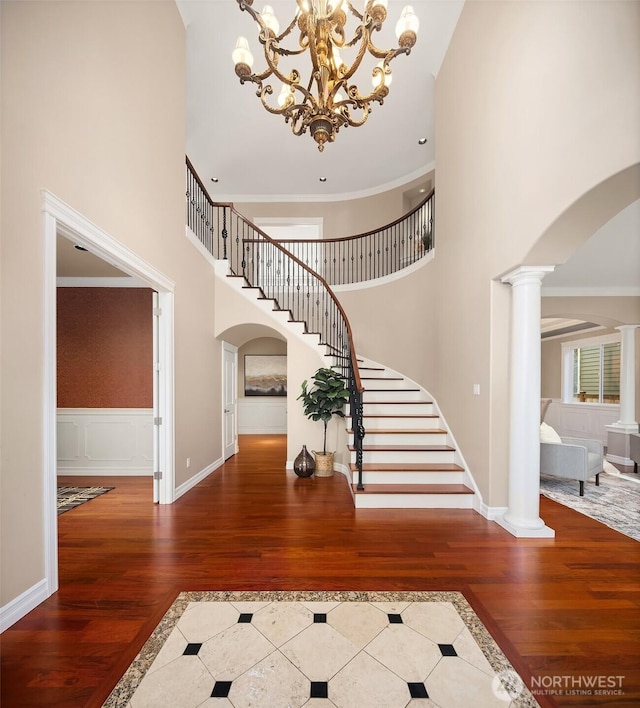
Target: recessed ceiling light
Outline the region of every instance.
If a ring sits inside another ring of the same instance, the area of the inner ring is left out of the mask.
[[[419,193],[422,194],[426,192],[426,187],[425,189],[424,187],[419,189]]]
[[[427,139],[426,137],[422,137],[418,140],[418,144],[421,145],[423,145],[427,143]]]
[[[83,252],[87,252],[89,250],[84,247],[78,244],[75,244],[74,247],[76,249]]]
[[[319,181],[324,183],[325,182],[327,181],[327,178],[323,176],[319,178]]]
[[[214,183],[218,183],[218,181],[219,181],[217,177],[213,177],[212,179],[211,177],[211,181]]]

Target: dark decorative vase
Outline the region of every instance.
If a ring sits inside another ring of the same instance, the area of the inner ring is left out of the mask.
[[[315,470],[315,462],[313,457],[307,450],[306,445],[303,445],[302,449],[294,461],[293,467],[296,475],[303,478],[312,476]]]

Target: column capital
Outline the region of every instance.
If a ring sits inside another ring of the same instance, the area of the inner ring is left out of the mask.
[[[501,277],[501,282],[513,285],[529,282],[541,282],[545,275],[554,270],[556,266],[550,265],[548,266],[520,266],[508,272]]]
[[[640,327],[640,324],[626,324],[624,325],[616,326],[615,329],[620,331],[623,332],[626,330],[633,330]]]

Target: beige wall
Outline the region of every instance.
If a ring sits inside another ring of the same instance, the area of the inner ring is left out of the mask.
[[[328,202],[267,202],[261,203],[235,202],[234,206],[244,216],[250,220],[260,217],[314,217],[323,219],[323,238],[341,238],[368,232],[380,228],[404,215],[412,207],[417,205],[416,189],[424,185],[429,191],[433,186],[435,177],[433,172],[428,172],[425,176],[401,186],[373,196]]]
[[[429,262],[425,260],[421,267],[408,275],[404,273],[399,279],[371,287],[352,289],[339,289],[337,294],[351,324],[357,354],[389,367],[422,384],[430,392],[434,384],[433,331],[435,312],[440,304],[432,276],[434,261]]]
[[[487,501],[492,507],[506,504],[508,417],[508,371],[506,354],[509,338],[509,287],[498,283],[499,276],[524,262],[537,242],[583,194],[591,191],[594,205],[606,211],[596,198],[598,185],[640,161],[638,90],[640,79],[639,4],[635,2],[466,2],[436,83],[437,184],[436,199],[437,256],[434,269],[440,305],[435,316],[435,394]],[[570,250],[564,246],[562,231],[546,251],[547,265],[558,263],[594,232],[593,221],[575,226]],[[480,383],[481,396],[472,396],[473,383]],[[627,199],[640,192],[640,183],[634,184]]]
[[[185,42],[183,25],[174,2],[2,2],[2,262],[1,266],[2,366],[2,546],[0,602],[3,606],[44,578],[43,487],[43,230],[40,190],[47,189],[124,244],[176,283],[175,302],[176,485],[221,456],[219,389],[220,354],[213,342],[214,277],[210,266],[184,240]],[[189,455],[193,465],[188,474],[183,463]]]

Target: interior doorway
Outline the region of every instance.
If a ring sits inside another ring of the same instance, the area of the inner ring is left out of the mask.
[[[223,341],[223,371],[222,375],[223,383],[223,433],[224,461],[238,452],[237,400],[238,347]]]
[[[157,484],[154,484],[154,501],[167,505],[174,501],[175,489],[173,444],[174,428],[173,382],[174,378],[173,355],[173,282],[152,266],[72,208],[47,191],[43,191],[44,232],[45,354],[44,391],[44,440],[43,483],[45,502],[44,526],[45,546],[45,579],[48,596],[58,589],[57,520],[57,453],[56,430],[57,403],[56,319],[57,271],[57,248],[58,236],[62,236],[155,291],[154,302],[154,363],[153,407],[154,415],[153,467]]]

